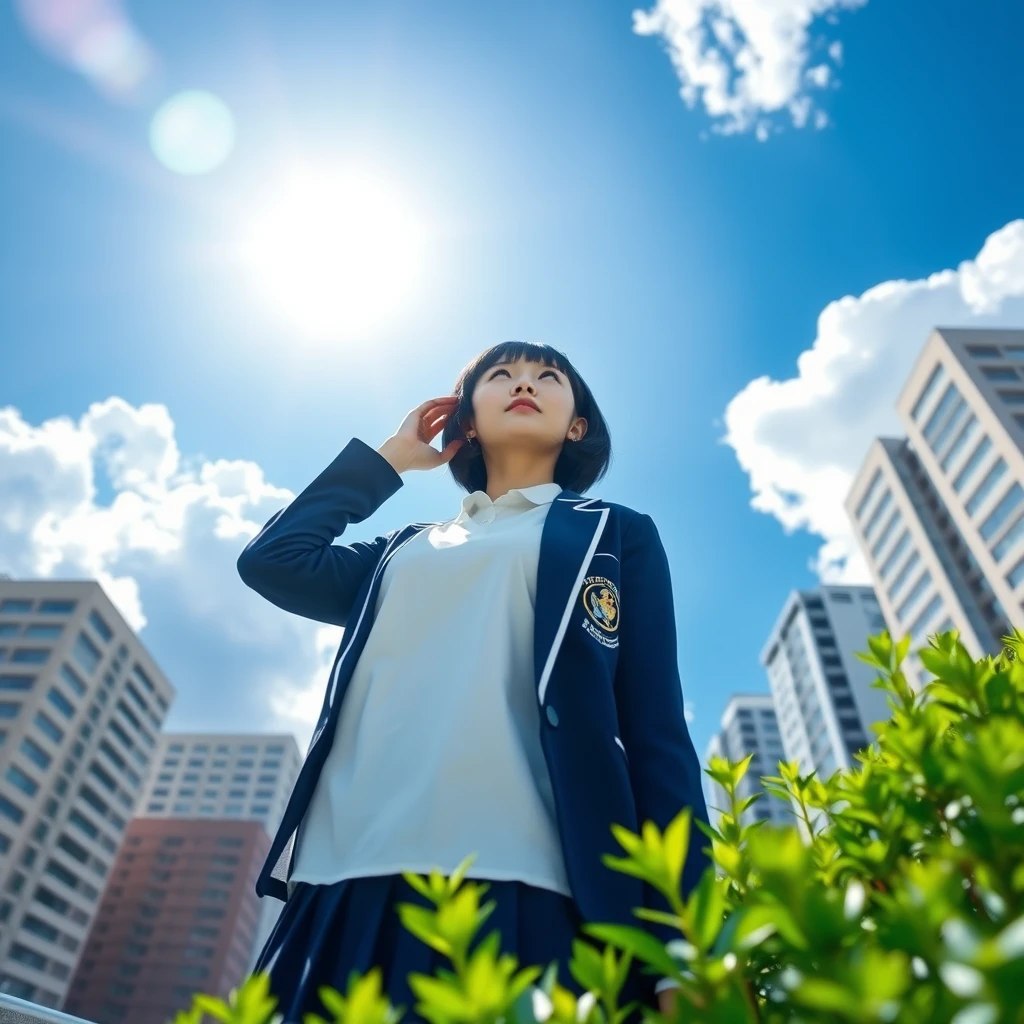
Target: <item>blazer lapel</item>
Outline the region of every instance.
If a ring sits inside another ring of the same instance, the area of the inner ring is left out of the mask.
[[[598,498],[587,499],[565,488],[554,501],[544,522],[539,557],[536,598],[534,640],[535,678],[539,703],[543,704],[557,655],[572,613],[574,603],[592,557],[601,538],[610,509],[601,505]]]

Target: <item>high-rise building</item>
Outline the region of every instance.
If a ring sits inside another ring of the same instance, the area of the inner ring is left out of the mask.
[[[759,820],[768,820],[780,824],[793,824],[793,814],[788,804],[764,790],[760,777],[778,775],[777,765],[784,755],[773,699],[770,694],[734,694],[730,698],[722,717],[720,731],[711,737],[705,756],[705,764],[709,766],[712,756],[722,757],[734,763],[752,755],[746,774],[737,788],[738,798],[745,799],[757,793],[763,794],[740,814],[740,825],[748,825]],[[706,802],[713,816],[730,807],[725,789],[705,774],[703,778]]]
[[[139,816],[170,818],[209,818],[254,820],[259,822],[271,837],[275,834],[303,760],[293,734],[185,733],[163,733],[160,738],[154,768],[140,804]],[[281,901],[268,897],[260,900],[260,916],[247,966],[251,968],[283,907]]]
[[[261,913],[254,885],[271,840],[260,820],[139,817],[132,820],[72,981],[65,1007],[69,1013],[105,1024],[164,1024],[189,1005],[197,991],[224,998],[245,979]]]
[[[241,818],[259,820],[271,835],[276,831],[301,765],[301,754],[293,734],[235,733],[186,733],[166,732],[159,737],[154,767],[145,787],[138,814],[142,816]]]
[[[856,765],[854,755],[875,739],[869,725],[892,716],[884,692],[872,686],[878,672],[853,655],[868,649],[867,638],[886,628],[871,587],[824,585],[812,591],[792,591],[761,653],[761,662],[767,673],[787,761],[799,761],[801,775],[816,771],[823,780],[837,770]]]
[[[956,628],[972,657],[998,653],[1011,624],[1021,625],[1024,569],[1024,330],[938,328],[929,335],[895,406],[908,434],[905,439],[887,438],[875,440],[852,485],[845,504],[874,580],[882,609],[894,638],[911,635],[911,652],[924,645],[928,635]],[[915,687],[931,676],[912,655],[908,677]]]
[[[141,796],[174,690],[96,581],[18,580],[0,578],[0,991],[49,1007],[61,1006],[127,825]]]

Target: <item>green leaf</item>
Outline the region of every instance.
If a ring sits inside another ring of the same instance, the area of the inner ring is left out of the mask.
[[[676,977],[678,973],[677,965],[666,949],[663,943],[647,932],[630,926],[610,924],[583,924],[583,931],[595,938],[611,943],[661,971],[668,977]]]
[[[686,905],[685,918],[687,936],[702,952],[706,952],[714,942],[722,926],[725,907],[725,898],[721,885],[713,871],[705,871],[698,884],[691,893]]]

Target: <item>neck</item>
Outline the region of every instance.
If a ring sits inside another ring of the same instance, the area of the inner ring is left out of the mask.
[[[487,470],[487,481],[486,492],[492,501],[513,489],[520,489],[541,484],[554,482],[554,469],[559,453],[558,451],[549,456],[520,450],[500,450],[494,451],[489,450],[484,457]]]

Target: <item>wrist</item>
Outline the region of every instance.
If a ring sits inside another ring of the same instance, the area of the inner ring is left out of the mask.
[[[409,469],[411,461],[407,452],[403,450],[403,446],[392,437],[384,441],[376,450],[399,474]]]

